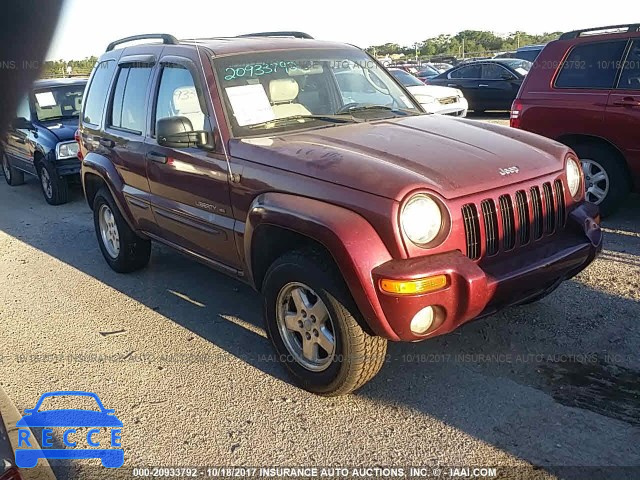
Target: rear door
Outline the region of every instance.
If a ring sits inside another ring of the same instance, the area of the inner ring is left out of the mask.
[[[635,39],[630,44],[625,59],[622,63],[622,69],[616,87],[609,96],[606,114],[606,123],[608,127],[611,141],[623,151],[633,175],[636,187],[640,185],[640,39]]]
[[[452,87],[462,90],[470,105],[470,108],[474,110],[483,110],[487,108],[484,101],[480,86],[482,82],[482,64],[475,64],[464,65],[449,72],[445,81],[431,82],[429,83]]]
[[[151,193],[151,203],[157,225],[156,235],[168,242],[213,261],[224,269],[235,271],[241,269],[233,232],[234,220],[230,203],[230,193],[227,161],[220,141],[213,141],[217,128],[209,113],[211,109],[197,57],[185,48],[180,55],[166,55],[161,60],[154,84],[153,105],[149,126],[151,134],[146,142],[147,171]],[[171,148],[159,145],[155,133],[155,126],[158,119],[173,116],[187,117],[195,131],[208,131],[211,144],[209,148]]]

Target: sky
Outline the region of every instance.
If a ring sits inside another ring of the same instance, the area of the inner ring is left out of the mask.
[[[169,33],[179,38],[229,36],[260,31],[294,30],[307,32],[316,38],[350,43],[363,47],[388,43],[407,45],[442,34],[454,34],[463,30],[489,30],[503,35],[517,30],[535,34],[640,21],[640,16],[630,19],[628,13],[636,10],[636,0],[619,0],[612,9],[593,7],[599,0],[496,0],[483,2],[476,0],[419,0],[400,2],[389,2],[353,0],[138,0],[66,0],[47,59],[82,59],[92,55],[99,56],[112,40],[141,33]]]

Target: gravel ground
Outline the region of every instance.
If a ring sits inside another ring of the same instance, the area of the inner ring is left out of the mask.
[[[70,204],[54,208],[45,204],[35,178],[22,187],[11,188],[0,182],[0,385],[20,411],[32,407],[43,392],[58,390],[94,390],[124,423],[125,474],[134,467],[167,465],[406,466],[410,465],[497,466],[504,478],[638,478],[640,468],[632,473],[605,467],[640,466],[640,327],[640,198],[633,196],[620,213],[606,221],[606,248],[601,257],[586,271],[537,304],[513,309],[471,324],[450,335],[419,344],[390,344],[390,360],[374,380],[353,395],[331,400],[310,395],[290,384],[281,366],[268,360],[271,350],[262,327],[260,298],[251,289],[163,247],[154,246],[152,262],[145,271],[123,276],[110,271],[99,253],[90,212],[77,187]],[[112,478],[95,461],[81,462],[70,472],[52,462],[60,478]],[[603,466],[597,474],[578,469],[562,470],[561,466]]]

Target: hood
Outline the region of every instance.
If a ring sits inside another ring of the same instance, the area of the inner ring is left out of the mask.
[[[459,93],[456,89],[449,87],[440,86],[432,85],[423,85],[419,86],[412,86],[406,87],[413,96],[420,95],[428,95],[433,97],[437,99],[451,97],[457,97]]]
[[[497,125],[436,115],[421,115],[380,121],[344,125],[276,136],[230,141],[230,152],[232,156],[275,167],[390,198],[399,200],[412,189],[428,187],[449,199],[490,189],[558,171],[563,168],[567,147],[558,143],[530,133]],[[503,177],[498,170],[518,166],[519,173]]]
[[[50,121],[39,121],[40,126],[47,129],[57,137],[58,141],[66,141],[73,140],[75,132],[79,127],[79,118],[71,118],[67,119]]]

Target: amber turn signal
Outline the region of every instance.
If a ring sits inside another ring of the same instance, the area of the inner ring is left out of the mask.
[[[380,280],[380,287],[384,292],[397,295],[418,295],[438,290],[447,286],[447,275],[439,275],[435,276],[413,280],[398,280],[384,279]]]

